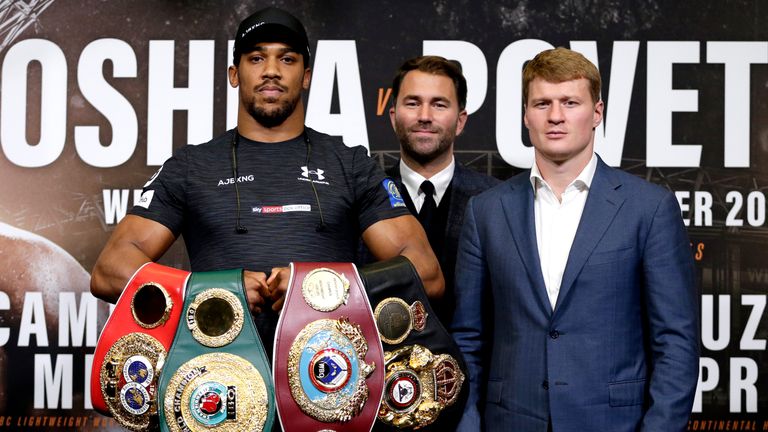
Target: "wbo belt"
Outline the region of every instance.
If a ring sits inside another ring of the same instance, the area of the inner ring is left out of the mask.
[[[454,429],[460,420],[466,402],[468,387],[464,386],[466,366],[458,346],[433,312],[420,279],[413,266],[407,258],[400,256],[395,258],[363,267],[360,271],[369,298],[375,309],[374,314],[385,352],[385,392],[374,430],[403,429],[415,429],[440,431]]]
[[[161,431],[209,431],[213,430],[246,431],[270,431],[274,421],[274,390],[264,349],[249,312],[244,290],[241,269],[224,271],[194,272],[190,278],[183,309],[183,322],[179,325],[160,380],[159,416]]]
[[[154,263],[147,263],[138,270],[128,282],[119,299],[99,338],[95,351],[91,374],[91,396],[93,408],[102,413],[113,416],[120,425],[131,430],[145,430],[157,426],[157,381],[178,326],[186,281],[190,273]]]
[[[278,414],[283,431],[369,431],[374,423],[379,407],[383,390],[384,369],[383,352],[369,302],[363,289],[355,266],[350,263],[292,263],[289,286],[275,337],[273,366]]]

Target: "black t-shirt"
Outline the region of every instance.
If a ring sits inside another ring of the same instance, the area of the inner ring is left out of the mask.
[[[272,267],[285,266],[292,261],[354,261],[359,235],[372,224],[383,219],[409,214],[398,194],[390,189],[389,180],[363,147],[348,148],[338,139],[307,129],[312,152],[307,165],[307,146],[303,136],[280,143],[259,143],[239,137],[236,151],[242,225],[249,230],[244,234],[235,233],[237,200],[234,185],[232,155],[233,131],[228,132],[205,144],[183,147],[165,163],[144,188],[141,200],[130,213],[154,220],[166,226],[176,235],[183,234],[193,271],[205,271],[239,267],[269,273]],[[324,228],[317,229],[321,222],[318,200],[322,211]],[[316,200],[310,181],[314,183],[317,194]]]
[[[130,213],[159,222],[184,238],[193,272],[239,268],[270,273],[273,267],[286,266],[292,261],[355,262],[360,233],[380,220],[409,214],[394,184],[362,147],[349,148],[338,139],[307,128],[308,145],[303,135],[288,141],[276,143],[259,143],[240,137],[235,141],[234,131],[229,131],[205,144],[185,146],[166,162],[145,186],[140,200]],[[241,224],[249,231],[243,234],[236,233],[237,201],[234,181],[239,188]],[[233,175],[232,149],[236,141],[237,178]],[[262,337],[271,337],[261,323]],[[317,203],[322,210],[323,228]],[[314,184],[317,194],[316,198],[310,182]]]

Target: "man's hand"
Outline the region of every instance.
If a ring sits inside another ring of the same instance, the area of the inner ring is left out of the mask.
[[[272,309],[276,312],[281,310],[283,306],[290,276],[290,267],[277,267],[272,269],[272,271],[269,277],[266,281],[270,293],[269,297],[273,302]]]
[[[243,273],[243,277],[246,296],[249,308],[252,313],[261,313],[261,306],[263,306],[265,302],[265,298],[269,292],[269,288],[267,282],[266,274],[262,272],[256,272],[245,270]]]

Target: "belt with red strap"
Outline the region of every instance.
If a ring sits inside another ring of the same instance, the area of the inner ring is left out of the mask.
[[[133,430],[145,430],[157,424],[157,379],[176,332],[180,318],[186,281],[190,273],[154,263],[147,263],[138,270],[128,282],[119,299],[99,338],[95,351],[91,374],[91,397],[93,407],[101,413],[112,415],[121,426]]]

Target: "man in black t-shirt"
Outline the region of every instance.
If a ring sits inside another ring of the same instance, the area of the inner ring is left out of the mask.
[[[348,148],[341,141],[305,127],[301,91],[308,89],[310,78],[310,52],[304,27],[295,17],[280,9],[268,8],[251,15],[240,24],[234,43],[234,64],[228,69],[231,86],[239,88],[238,127],[202,145],[183,147],[145,185],[141,200],[116,228],[97,261],[92,273],[91,289],[95,296],[115,302],[127,281],[143,263],[159,259],[181,234],[188,249],[193,272],[242,267],[248,270],[244,274],[247,299],[253,311],[259,313],[267,300],[274,302],[268,309],[280,311],[290,275],[287,266],[290,261],[353,261],[360,235],[377,260],[406,256],[415,267],[430,297],[441,297],[445,285],[439,265],[417,220],[409,214],[396,188],[362,147]]]

